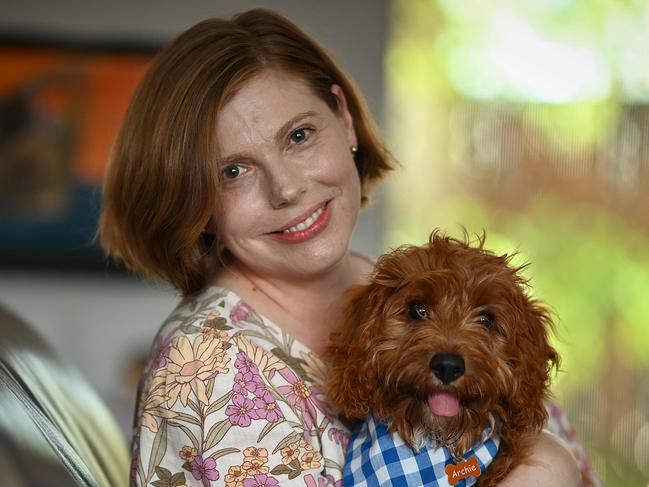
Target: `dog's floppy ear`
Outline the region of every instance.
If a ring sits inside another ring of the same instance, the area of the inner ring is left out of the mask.
[[[544,404],[549,395],[549,388],[552,372],[559,367],[559,355],[549,342],[549,337],[555,328],[549,311],[536,300],[525,297],[521,309],[522,313],[520,326],[517,331],[517,360],[518,366],[514,371],[513,395],[509,398],[514,414],[510,419],[512,427],[527,431],[531,427],[537,430],[541,429],[547,420],[547,412]]]
[[[326,353],[326,359],[329,365],[326,393],[331,404],[345,416],[349,418],[362,418],[367,415],[377,390],[377,372],[372,359],[372,350],[381,328],[380,323],[386,292],[391,294],[392,290],[374,282],[370,284],[352,287],[347,293],[347,301],[340,324],[332,334],[330,344]]]

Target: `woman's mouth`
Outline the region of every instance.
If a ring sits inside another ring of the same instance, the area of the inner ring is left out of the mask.
[[[304,221],[299,223],[284,230],[282,233],[294,233],[298,231],[303,231],[311,227],[317,219],[324,211],[324,206],[320,207]]]
[[[331,211],[329,202],[327,202],[316,209],[303,220],[279,231],[271,233],[273,237],[294,242],[300,242],[308,240],[321,232],[327,225]]]

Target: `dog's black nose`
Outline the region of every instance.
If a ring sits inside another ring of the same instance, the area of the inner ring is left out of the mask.
[[[443,384],[449,384],[456,380],[464,374],[465,368],[465,364],[463,359],[460,355],[445,353],[437,353],[432,359],[430,363],[430,369],[438,379],[442,381]]]

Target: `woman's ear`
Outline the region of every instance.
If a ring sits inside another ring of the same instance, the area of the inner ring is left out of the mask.
[[[336,97],[338,106],[339,116],[341,116],[347,133],[347,138],[349,146],[357,146],[357,140],[355,132],[353,118],[350,113],[345,95],[341,87],[337,84],[332,84],[331,89],[331,93]]]

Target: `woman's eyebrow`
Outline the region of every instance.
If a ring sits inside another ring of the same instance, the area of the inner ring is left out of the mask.
[[[295,124],[306,118],[313,116],[317,116],[317,113],[313,111],[308,111],[299,114],[295,116],[288,121],[276,132],[275,137],[276,143],[281,143],[286,137],[288,133]]]
[[[241,152],[239,153],[235,153],[228,156],[219,160],[218,165],[221,169],[229,165],[234,164],[248,157],[246,153]]]

